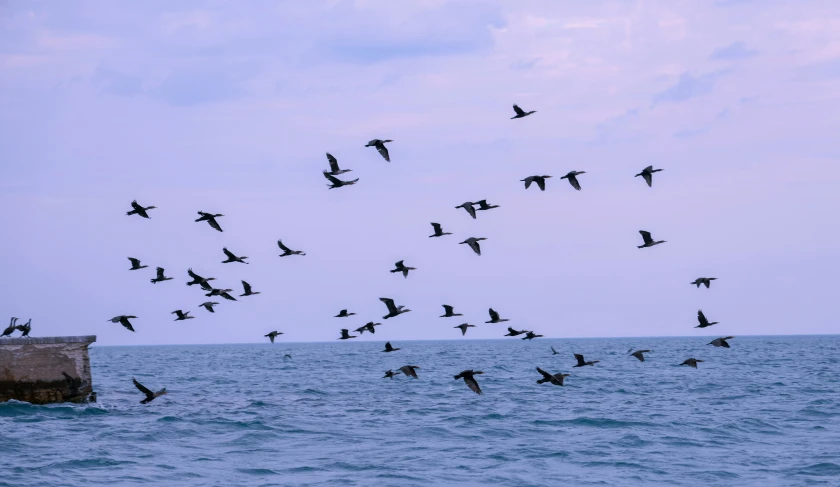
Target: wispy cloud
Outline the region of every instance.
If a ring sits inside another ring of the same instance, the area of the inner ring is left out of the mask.
[[[726,46],[715,49],[709,59],[716,60],[738,60],[750,58],[758,55],[760,53],[757,50],[749,49],[743,41],[738,41]]]
[[[675,85],[655,95],[652,102],[651,109],[658,104],[671,102],[675,103],[679,102],[683,102],[696,97],[710,94],[713,90],[717,80],[728,71],[722,70],[698,76],[696,76],[688,72],[683,73]]]

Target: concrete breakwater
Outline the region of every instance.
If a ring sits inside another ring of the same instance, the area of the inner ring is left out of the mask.
[[[84,402],[95,401],[95,393],[92,387],[88,346],[97,340],[95,336],[71,336],[69,337],[34,337],[6,338],[0,339],[0,402],[4,402],[12,399],[37,404],[43,404],[63,402]]]

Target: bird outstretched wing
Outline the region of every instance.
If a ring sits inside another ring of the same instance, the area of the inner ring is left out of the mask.
[[[151,398],[154,396],[153,392],[144,386],[140,383],[134,378],[132,378],[133,383],[138,390],[139,390],[147,396],[147,398]]]
[[[514,104],[513,107],[513,109],[517,115],[522,116],[525,114],[524,110],[521,109],[518,105]]]

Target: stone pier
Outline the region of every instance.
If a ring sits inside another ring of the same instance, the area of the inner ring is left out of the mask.
[[[0,338],[0,403],[13,399],[38,404],[96,401],[92,386],[88,346],[97,340],[95,336],[71,336],[69,337],[40,337]]]

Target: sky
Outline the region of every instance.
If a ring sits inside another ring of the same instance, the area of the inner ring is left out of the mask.
[[[516,329],[532,329],[548,338],[837,333],[840,183],[840,4],[832,1],[553,1],[387,0],[66,2],[0,0],[0,220],[2,224],[0,316],[32,319],[32,336],[95,334],[99,345],[259,342],[272,329],[284,332],[278,341],[329,341],[372,320],[384,325],[354,340],[462,339],[455,325],[476,324],[463,339],[503,337],[505,324],[485,324],[491,306]],[[198,306],[208,299],[196,287],[185,286],[188,267],[241,295],[242,278],[262,294],[220,304],[213,315]],[[328,191],[326,151],[334,155],[356,185]],[[501,206],[472,218],[455,205],[482,199]],[[380,297],[390,297],[413,311],[386,322]],[[197,211],[221,213],[222,234],[195,221]],[[390,164],[365,144],[373,138],[392,139]],[[534,174],[552,175],[545,191],[525,190],[521,179]],[[125,214],[133,200],[155,207],[149,220]],[[136,315],[134,334],[107,320],[120,314]],[[660,168],[650,189],[635,175],[648,164]],[[648,230],[667,243],[642,250],[639,230]],[[583,171],[580,193],[559,177],[572,170]],[[416,269],[407,278],[387,272],[402,259]],[[278,239],[308,255],[279,258]],[[457,242],[483,236],[481,257]],[[719,325],[695,330],[698,308]],[[223,264],[225,246],[251,262]],[[700,276],[717,277],[710,290],[688,284]],[[538,113],[511,121],[513,103]],[[156,265],[175,279],[151,285]],[[451,304],[464,318],[440,318],[443,304]],[[129,272],[128,256],[141,259],[150,268]],[[197,319],[173,322],[175,309],[189,310]],[[433,221],[454,235],[430,239]],[[333,319],[343,307],[357,315]]]

